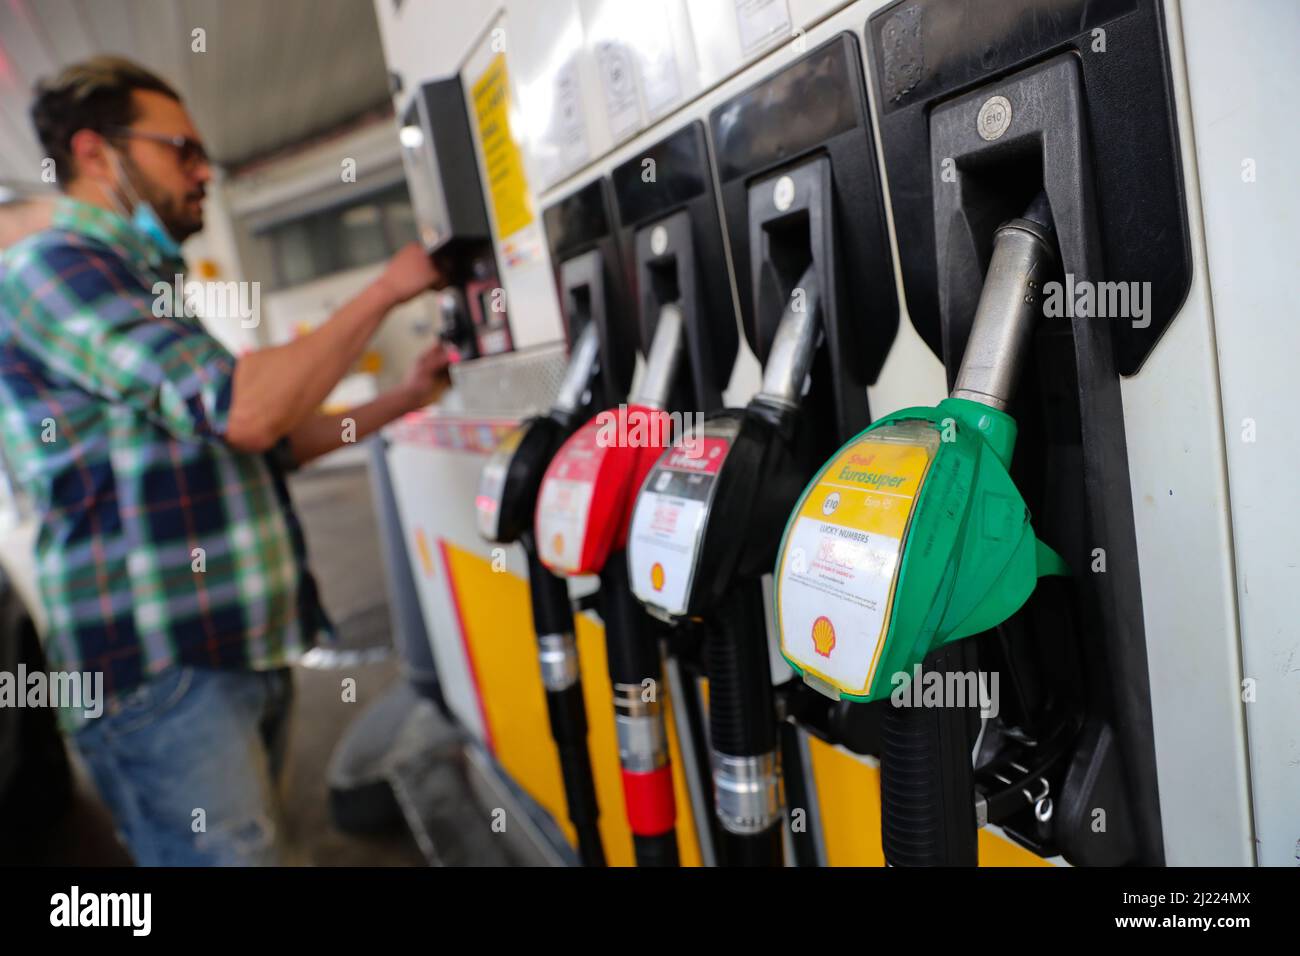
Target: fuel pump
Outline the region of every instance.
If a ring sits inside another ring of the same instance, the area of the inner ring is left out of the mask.
[[[1040,575],[1069,573],[1058,555],[1034,536],[1027,507],[1009,473],[1017,426],[1007,410],[1023,366],[1042,302],[1041,289],[1054,274],[1057,258],[1048,200],[1041,194],[1023,215],[997,229],[991,261],[953,395],[934,408],[907,408],[880,419],[837,452],[800,497],[783,536],[776,572],[777,619],[783,654],[809,684],[833,697],[863,701],[884,700],[919,678],[922,661],[928,659],[938,674],[958,671],[938,648],[1000,624],[1025,603]],[[896,706],[885,711],[881,760],[883,844],[889,863],[975,862],[975,806],[967,725],[970,710],[945,703],[934,710]],[[1009,780],[993,800],[1015,801],[1024,787]]]
[[[947,366],[951,397],[933,409],[909,409],[887,418],[831,456],[792,514],[777,567],[777,608],[783,651],[811,685],[844,701],[879,701],[882,834],[887,859],[894,865],[977,862],[977,828],[988,823],[1043,856],[1061,855],[1074,864],[1160,863],[1163,859],[1147,665],[1120,376],[1136,372],[1178,310],[1190,278],[1188,239],[1161,4],[1137,0],[1120,11],[1079,1],[1009,0],[992,10],[949,0],[906,0],[873,12],[866,25],[881,147],[889,174],[901,267],[912,323]],[[1062,294],[1140,279],[1151,288],[1146,315],[1098,315],[1085,308],[1057,310]]]
[[[479,531],[488,541],[520,544],[526,554],[533,618],[552,734],[558,751],[568,812],[578,838],[579,855],[585,866],[604,866],[605,856],[598,828],[599,812],[587,743],[587,725],[568,583],[542,565],[533,531],[533,517],[544,472],[562,443],[590,414],[595,403],[624,386],[630,371],[627,361],[604,361],[612,342],[622,341],[608,322],[611,314],[622,305],[621,279],[610,222],[607,188],[599,179],[546,211],[571,345],[569,361],[552,408],[545,414],[526,421],[503,438],[484,469],[475,503]]]
[[[681,314],[670,307],[659,315],[658,331],[647,361],[647,382],[629,404],[591,419],[563,444],[546,470],[537,502],[535,526],[542,563],[557,575],[600,575],[598,605],[606,631],[608,665],[613,691],[624,798],[638,866],[674,866],[678,864],[672,774],[657,689],[660,678],[658,637],[630,597],[621,556],[632,489],[668,439],[669,420],[663,409],[667,396],[665,387],[675,373],[681,345]],[[628,436],[635,431],[644,437],[629,442]]]
[[[592,381],[598,369],[595,328],[589,325],[578,335],[556,403],[546,415],[526,421],[503,438],[484,469],[475,503],[480,534],[489,542],[521,544],[526,556],[533,618],[552,734],[559,755],[568,812],[578,838],[579,856],[585,866],[604,866],[605,858],[597,824],[599,813],[587,743],[587,725],[567,582],[550,574],[539,562],[530,522],[542,473],[564,436],[572,430],[589,400]]]
[[[857,44],[845,33],[713,111],[711,119],[733,258],[747,339],[763,367],[761,389],[745,409],[720,411],[659,458],[637,495],[628,548],[628,569],[635,595],[657,616],[691,627],[702,638],[709,686],[709,730],[715,809],[723,834],[721,861],[728,865],[779,865],[783,858],[777,702],[771,672],[762,576],[770,569],[780,535],[780,522],[823,453],[867,422],[865,384],[874,379],[897,326],[897,313]]]
[[[482,324],[478,299],[486,286],[495,286],[495,261],[490,227],[478,174],[463,89],[458,76],[426,82],[413,91],[400,123],[399,141],[419,237],[448,284],[436,297],[438,335],[451,348],[454,361],[469,360],[509,348],[508,326],[504,348],[499,336],[486,338],[477,331]],[[506,325],[504,314],[488,312],[487,319],[495,328]]]
[[[536,528],[543,563],[561,575],[599,574],[599,606],[605,627],[625,802],[639,866],[676,865],[675,802],[660,689],[662,626],[645,614],[630,592],[624,551],[632,499],[644,476],[691,410],[711,411],[720,405],[719,369],[730,369],[737,348],[734,322],[718,321],[716,309],[730,298],[707,284],[707,273],[725,263],[702,126],[698,122],[680,130],[613,172],[615,191],[636,275],[638,319],[645,351],[645,368],[638,389],[627,404],[599,414],[569,439],[548,468],[537,507]],[[655,181],[641,179],[641,159],[655,160]]]

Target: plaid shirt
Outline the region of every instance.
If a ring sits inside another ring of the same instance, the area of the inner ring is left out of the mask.
[[[276,456],[240,453],[225,443],[235,359],[174,301],[171,318],[156,316],[154,284],[170,285],[184,263],[166,258],[120,215],[64,197],[57,203],[51,228],[14,246],[0,259],[0,434],[14,476],[32,497],[41,522],[34,553],[48,621],[43,640],[50,670],[103,671],[105,693],[122,693],[173,665],[257,669],[280,667],[295,658],[327,624],[305,561],[304,542]]]

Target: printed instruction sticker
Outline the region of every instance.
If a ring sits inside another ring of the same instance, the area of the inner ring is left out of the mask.
[[[619,40],[602,40],[595,44],[606,110],[612,135],[616,141],[634,133],[641,125],[641,112],[636,89],[635,68],[631,54],[627,46]]]
[[[787,0],[735,0],[735,6],[740,40],[743,53],[748,56],[770,43],[790,35],[791,21]]]
[[[777,612],[783,652],[801,667],[845,693],[864,697],[870,687],[887,627],[904,534],[932,456],[932,448],[924,444],[888,441],[867,437],[842,449],[801,503],[781,552],[777,584]]]
[[[550,182],[556,181],[587,161],[589,156],[586,126],[577,61],[571,58],[553,76],[552,111],[546,137],[549,148],[546,153],[554,157],[549,177]]]
[[[677,54],[666,9],[657,10],[647,7],[637,25],[636,35],[631,42],[637,62],[646,112],[652,121],[667,112],[682,98],[682,91]]]
[[[686,611],[701,539],[717,478],[731,443],[727,437],[705,436],[693,448],[675,447],[665,453],[648,476],[637,498],[629,533],[628,548],[629,573],[634,594],[643,602],[662,609],[671,615],[683,615]]]
[[[505,55],[498,54],[475,82],[471,91],[475,118],[478,130],[491,207],[496,221],[498,235],[502,240],[527,226],[534,221],[522,159],[509,123],[510,90]]]

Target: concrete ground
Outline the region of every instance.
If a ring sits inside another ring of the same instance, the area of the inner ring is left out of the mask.
[[[296,693],[282,787],[284,821],[292,862],[309,865],[423,866],[426,862],[408,831],[401,827],[389,835],[361,838],[335,828],[329,815],[326,771],[331,753],[350,722],[400,677],[396,657],[381,652],[391,649],[384,574],[366,469],[352,465],[309,469],[292,477],[292,491],[307,537],[311,560],[328,610],[339,630],[341,649],[364,652],[329,669],[295,666]],[[114,838],[110,818],[87,779],[79,773],[71,808],[30,862],[81,865],[123,865],[130,859]],[[345,702],[340,688],[345,677],[356,681],[356,702]]]
[[[288,842],[296,862],[311,865],[424,865],[425,861],[405,828],[385,838],[361,838],[338,831],[329,819],[326,771],[331,753],[350,722],[401,676],[390,636],[384,569],[366,467],[350,466],[309,469],[292,477],[292,494],[305,531],[311,562],[327,609],[339,632],[339,649],[365,652],[386,650],[391,653],[382,660],[357,663],[330,670],[295,667],[296,694],[282,788]],[[343,678],[355,679],[355,702],[343,702]]]

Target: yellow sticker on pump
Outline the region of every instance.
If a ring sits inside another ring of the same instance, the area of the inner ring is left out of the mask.
[[[865,696],[872,682],[888,624],[905,535],[920,490],[939,442],[934,430],[908,423],[880,428],[841,449],[800,502],[787,533],[778,568],[776,599],[782,652],[801,669],[842,694]]]

